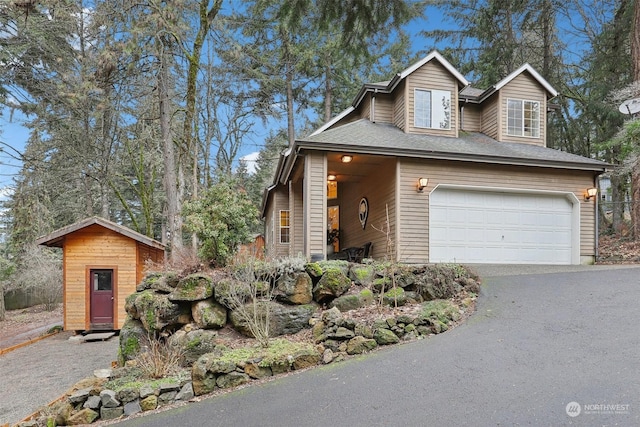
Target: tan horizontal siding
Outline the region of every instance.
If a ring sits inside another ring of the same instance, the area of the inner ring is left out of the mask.
[[[359,118],[371,119],[371,94],[367,93],[360,104],[358,108]]]
[[[464,106],[461,115],[461,130],[472,132],[482,132],[482,111],[479,106],[470,104]]]
[[[418,133],[457,137],[458,117],[457,109],[458,101],[458,88],[456,79],[441,65],[436,61],[430,61],[419,69],[415,71],[407,77],[408,115],[408,130],[412,133]],[[451,93],[450,124],[451,128],[448,130],[419,128],[414,126],[414,107],[415,89],[434,90],[445,90]]]
[[[305,157],[305,186],[307,205],[308,209],[306,219],[307,227],[306,234],[306,252],[309,256],[314,255],[322,255],[326,253],[326,229],[327,225],[326,198],[327,167],[326,156],[322,153],[308,153]]]
[[[583,194],[585,189],[593,186],[593,175],[589,172],[556,170],[543,168],[488,165],[473,165],[460,162],[441,161],[423,162],[412,160],[403,160],[400,165],[400,203],[399,221],[401,222],[400,249],[401,260],[409,262],[426,262],[428,258],[428,194],[439,184],[464,185],[478,187],[492,187],[510,189],[527,189],[551,191],[573,192],[580,202],[580,256],[594,256],[595,252],[594,226],[595,214],[592,203],[583,202]],[[429,178],[429,184],[423,193],[416,193],[416,183],[420,176]]]
[[[545,146],[546,120],[546,91],[540,84],[527,73],[523,73],[515,78],[500,90],[501,114],[500,123],[503,141],[532,144]],[[535,101],[540,102],[540,137],[536,138],[512,136],[507,134],[507,99],[515,99]]]
[[[481,131],[487,135],[499,141],[500,137],[498,133],[499,129],[498,130],[499,99],[498,95],[494,95],[483,103],[481,118]]]
[[[376,122],[393,123],[393,113],[394,105],[393,100],[390,95],[380,94],[375,95],[375,102],[374,111],[375,117],[370,118]]]
[[[292,209],[291,215],[292,227],[292,231],[291,233],[292,239],[290,251],[290,256],[297,256],[300,252],[300,254],[304,253],[304,225],[303,206],[302,181],[300,180],[291,184],[290,189],[290,197],[289,202]]]
[[[391,240],[395,241],[396,207],[395,187],[396,175],[395,159],[387,159],[377,168],[375,175],[369,176],[357,183],[347,182],[343,187],[343,197],[344,203],[341,204],[341,226],[344,236],[341,240],[341,248],[356,246],[361,246],[365,243],[373,242],[372,251],[369,256],[383,260],[386,255],[386,207],[389,207],[390,233]],[[369,203],[369,213],[365,229],[363,229],[359,220],[358,209],[361,198],[366,197]]]
[[[394,92],[395,96],[394,100],[393,115],[393,122],[395,126],[402,130],[406,129],[406,97],[406,86],[403,80],[396,88]]]

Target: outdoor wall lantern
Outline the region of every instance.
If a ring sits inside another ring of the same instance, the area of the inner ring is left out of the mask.
[[[353,156],[349,155],[343,155],[341,158],[342,163],[349,163],[353,160]]]
[[[428,183],[428,178],[419,178],[417,186],[417,191],[419,192],[423,192],[424,188],[427,187]]]
[[[336,176],[335,174],[329,174],[327,177],[328,181],[335,181],[337,177]]]
[[[587,201],[593,197],[595,197],[597,193],[597,188],[588,188],[585,193],[584,197],[586,201]]]

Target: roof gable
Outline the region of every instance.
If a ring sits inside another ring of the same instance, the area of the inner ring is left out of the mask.
[[[455,77],[462,86],[467,86],[470,84],[463,75],[457,70],[438,52],[434,50],[421,60],[397,74],[396,78],[391,81],[389,85],[396,85],[411,74],[432,60],[436,60]],[[397,80],[397,82],[393,83]]]
[[[554,97],[558,95],[558,92],[533,68],[530,64],[526,63],[503,79],[494,86],[495,90],[499,90],[512,81],[518,76],[526,71],[542,86]]]
[[[165,245],[149,237],[123,226],[99,217],[94,216],[59,229],[47,235],[41,237],[36,240],[36,244],[52,247],[62,247],[64,237],[92,225],[98,225],[151,247],[163,250],[165,249]]]

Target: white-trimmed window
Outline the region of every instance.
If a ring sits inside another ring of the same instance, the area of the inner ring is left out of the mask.
[[[507,135],[537,138],[540,138],[540,102],[527,100],[513,99],[507,99]]]
[[[290,210],[279,210],[279,225],[280,243],[286,244],[290,243]]]
[[[415,89],[414,94],[414,126],[420,128],[443,129],[450,129],[451,125],[451,91]]]

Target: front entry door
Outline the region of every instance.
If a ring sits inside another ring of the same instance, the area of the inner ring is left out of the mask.
[[[113,308],[114,302],[114,292],[113,288],[114,280],[114,270],[110,269],[92,269],[90,272],[90,291],[91,289],[90,304],[91,329],[113,329],[114,317],[114,312]]]

